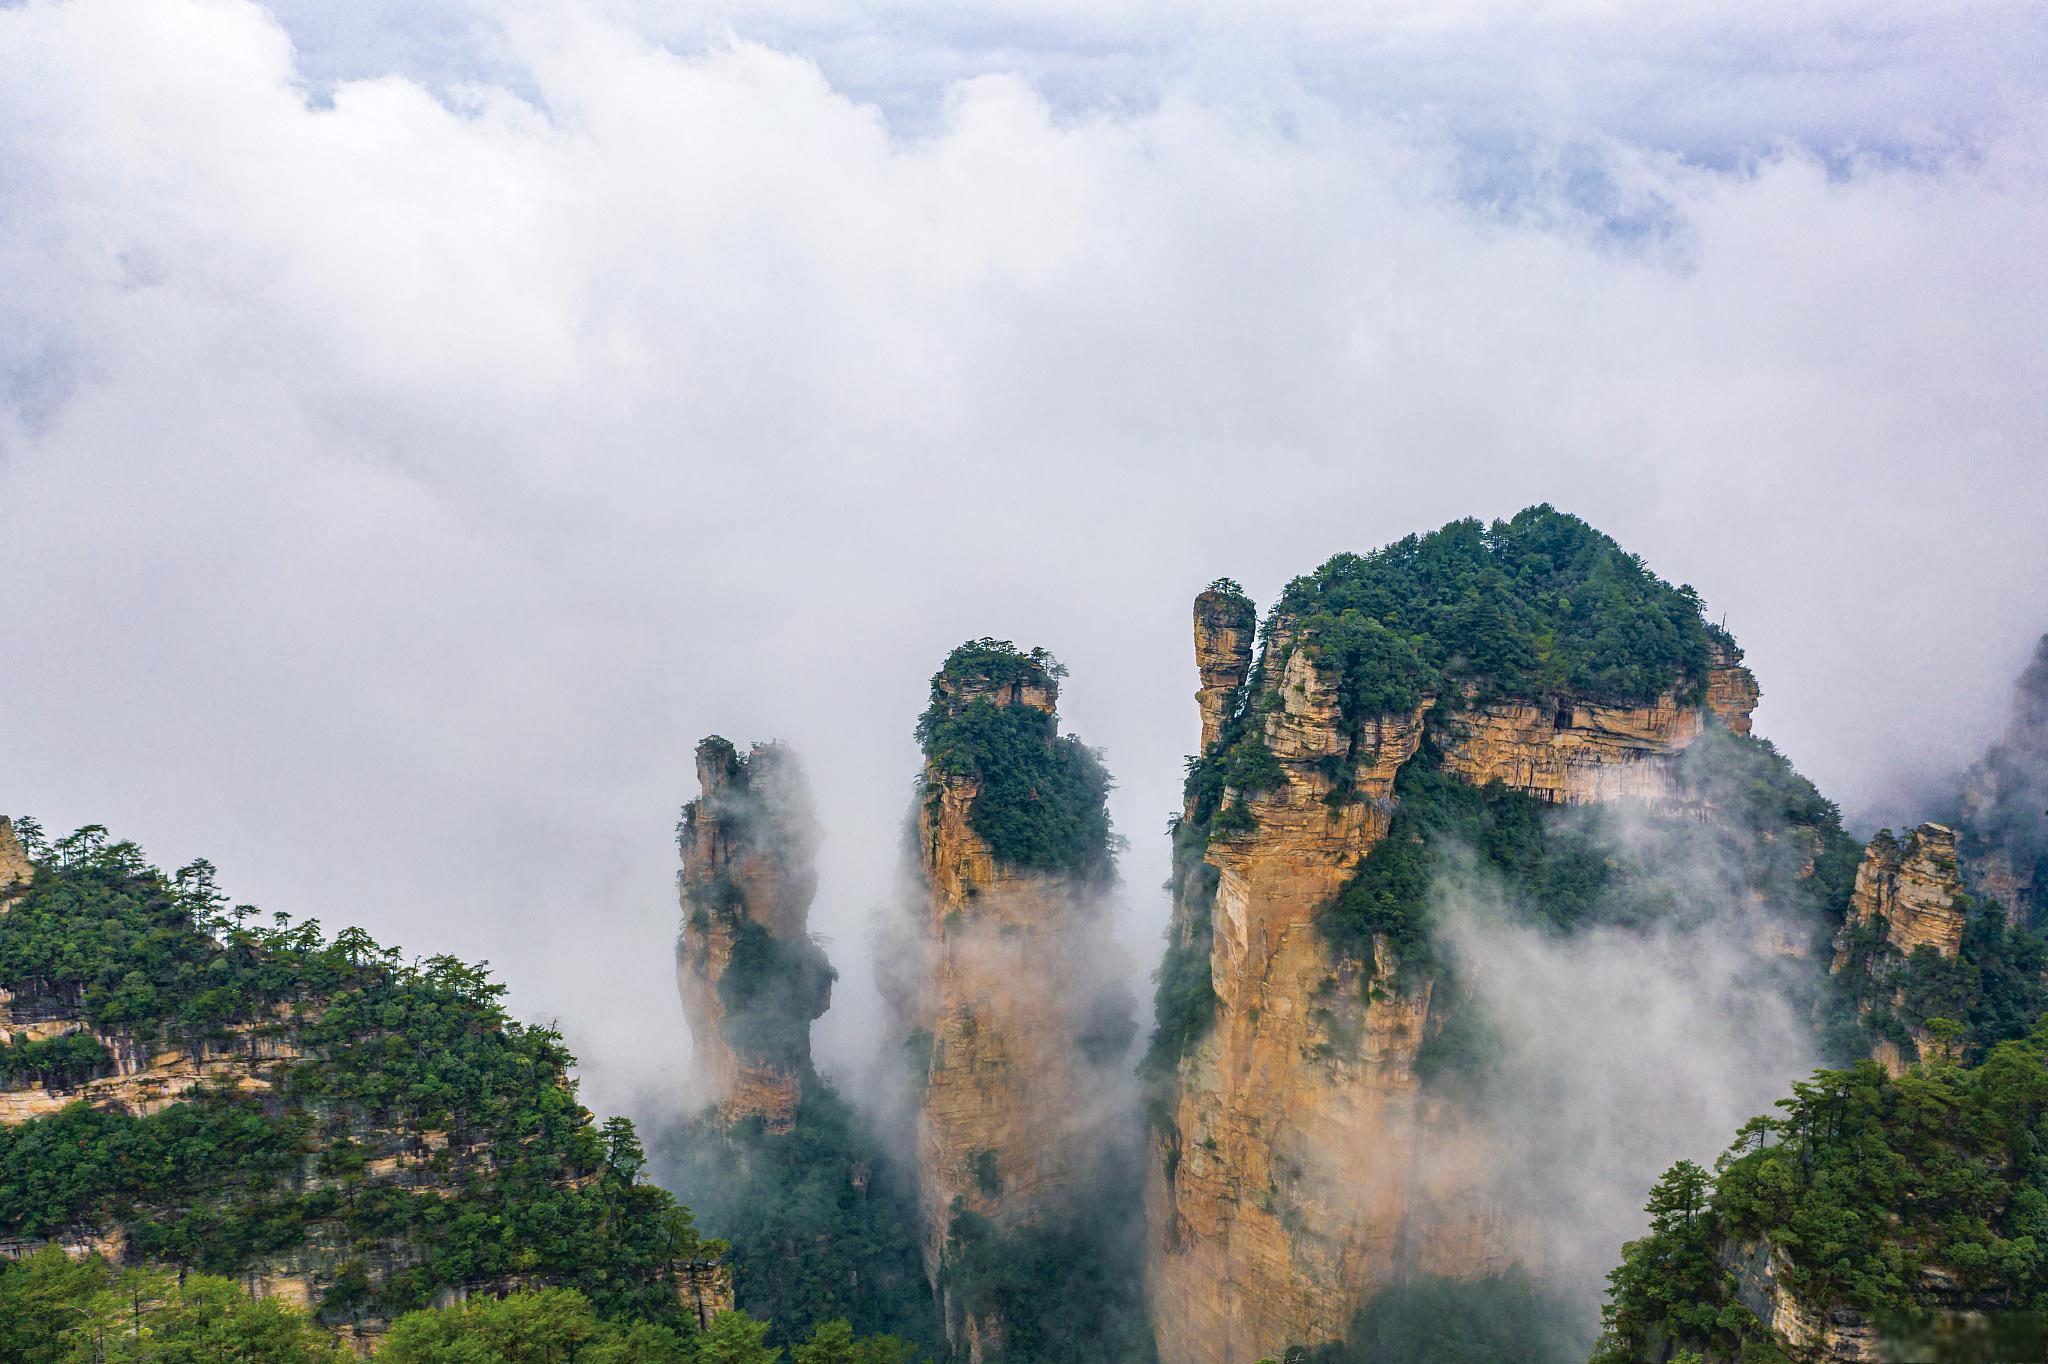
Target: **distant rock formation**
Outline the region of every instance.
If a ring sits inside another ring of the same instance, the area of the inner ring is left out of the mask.
[[[2043,897],[2048,891],[2048,635],[2044,635],[2016,685],[2011,718],[2002,737],[1966,775],[1960,814],[1964,874],[1972,893],[2000,905],[2017,923],[2038,924],[2043,918]]]
[[[685,806],[679,836],[683,865],[680,881],[683,923],[678,949],[678,985],[693,1038],[694,1070],[728,1124],[759,1117],[772,1132],[785,1132],[793,1125],[811,1065],[810,1024],[828,1008],[834,973],[808,933],[808,913],[817,888],[816,857],[819,832],[809,788],[795,754],[780,744],[756,744],[745,757],[722,737],[710,736],[695,750],[699,796]]]

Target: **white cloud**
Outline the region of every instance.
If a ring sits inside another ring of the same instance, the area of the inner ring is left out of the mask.
[[[0,538],[10,570],[0,802],[59,823],[105,819],[171,862],[207,852],[241,893],[420,947],[494,958],[529,1012],[559,1013],[611,1097],[680,1063],[667,835],[701,733],[790,738],[807,752],[828,831],[820,912],[860,1008],[859,924],[887,887],[925,677],[952,642],[989,632],[1051,647],[1073,666],[1066,711],[1118,773],[1136,943],[1149,958],[1180,756],[1195,742],[1185,602],[1218,572],[1270,594],[1333,551],[1545,498],[1584,514],[1727,611],[1767,689],[1761,724],[1833,793],[1865,806],[1966,757],[2003,719],[2003,690],[2048,616],[2043,137],[2020,60],[2041,38],[2019,9],[1982,7],[1996,44],[1933,18],[1775,20],[1753,41],[1718,7],[1400,11],[1375,29],[1315,6],[1259,21],[1260,50],[1225,52],[1250,21],[1215,8],[1193,25],[1152,7],[1005,10],[972,32],[921,8],[872,8],[830,32],[769,9],[720,17],[774,39],[660,49],[628,13],[533,3],[500,30],[459,9],[422,11],[417,40],[353,46],[335,11],[286,11],[318,50],[309,68],[263,10],[231,0],[79,0],[0,13]],[[321,86],[317,72],[413,71]]]

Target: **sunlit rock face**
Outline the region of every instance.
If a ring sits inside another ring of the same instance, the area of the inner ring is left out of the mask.
[[[794,754],[782,745],[754,745],[746,756],[714,735],[697,745],[696,764],[700,795],[686,806],[679,834],[683,865],[680,881],[683,923],[678,945],[678,984],[693,1039],[693,1070],[699,1085],[729,1124],[759,1117],[771,1131],[786,1132],[793,1125],[810,1065],[809,1023],[827,1008],[833,975],[808,935],[808,914],[817,887],[816,858],[819,830],[807,781]]]
[[[1060,856],[1034,858],[1035,866],[1010,858],[982,831],[1005,812],[983,802],[1028,806],[1055,798],[1050,788],[1001,786],[977,776],[974,764],[946,758],[945,724],[978,706],[1043,716],[1020,724],[1027,745],[1072,745],[1055,735],[1059,685],[1050,665],[1023,654],[1004,662],[1000,677],[957,663],[958,651],[935,680],[915,827],[908,926],[917,977],[896,1003],[916,1073],[915,1145],[926,1269],[943,1298],[949,1236],[958,1217],[970,1213],[1001,1229],[1039,1221],[1084,1192],[1099,1160],[1106,1105],[1135,1029],[1128,997],[1112,989],[1116,953],[1106,916],[1109,864],[1106,823]],[[956,1349],[976,1360],[999,1349],[1004,1323],[967,1315],[946,1303],[947,1330]],[[1071,760],[1093,765],[1076,747]]]
[[[1950,959],[1959,953],[1968,916],[1954,830],[1931,822],[1914,829],[1902,842],[1886,829],[1871,839],[1858,870],[1849,912],[1837,937],[1833,971],[1862,971],[1881,981],[1891,979],[1902,963],[1924,948]],[[1922,1027],[1908,1028],[1910,1047],[1882,1037],[1873,1044],[1872,1055],[1896,1077],[1915,1060],[1933,1054],[1941,1045]],[[1902,995],[1893,988],[1891,1002],[1896,1006]]]
[[[1637,708],[1577,702],[1471,704],[1440,717],[1440,698],[1427,698],[1411,713],[1382,715],[1347,735],[1332,681],[1297,644],[1297,624],[1278,616],[1269,625],[1262,658],[1282,661],[1272,675],[1255,678],[1242,710],[1278,763],[1283,779],[1264,790],[1228,794],[1250,817],[1210,839],[1200,865],[1176,877],[1175,934],[1187,941],[1206,916],[1215,1007],[1214,1026],[1180,1061],[1161,1102],[1147,1192],[1149,1310],[1165,1364],[1231,1364],[1273,1354],[1285,1345],[1341,1339],[1364,1300],[1410,1273],[1481,1279],[1518,1265],[1540,1269],[1536,1230],[1489,1191],[1499,1152],[1457,1105],[1422,1088],[1416,1058],[1433,1025],[1434,985],[1426,973],[1404,982],[1390,974],[1368,991],[1360,963],[1335,956],[1314,920],[1388,831],[1396,775],[1431,736],[1449,773],[1472,783],[1497,782],[1555,804],[1680,799],[1674,758],[1702,734],[1709,712],[1672,694]],[[1206,755],[1214,753],[1227,718],[1211,707],[1245,678],[1214,601],[1197,600],[1194,624]],[[1753,686],[1726,687],[1732,714],[1746,723]]]

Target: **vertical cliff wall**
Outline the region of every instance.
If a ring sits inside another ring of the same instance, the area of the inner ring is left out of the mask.
[[[771,1131],[787,1132],[794,1123],[810,1069],[810,1025],[828,1006],[834,973],[808,934],[808,912],[817,888],[816,855],[819,832],[808,786],[795,755],[782,745],[756,745],[743,757],[728,741],[713,735],[697,745],[696,766],[700,795],[685,807],[679,831],[683,924],[678,946],[678,984],[693,1037],[693,1074],[728,1124],[759,1117]]]
[[[1644,611],[1673,642],[1660,688],[1653,668],[1636,668],[1620,686],[1609,637],[1567,616],[1580,588],[1553,582],[1565,555],[1546,545],[1539,565],[1519,560],[1527,540],[1558,533],[1583,557],[1582,525],[1544,509],[1488,531],[1466,522],[1372,556],[1342,556],[1293,586],[1268,621],[1255,666],[1243,643],[1252,605],[1223,581],[1195,601],[1194,625],[1203,743],[1176,832],[1175,903],[1153,1052],[1155,1151],[1148,1182],[1148,1301],[1162,1359],[1171,1364],[1227,1364],[1344,1336],[1363,1301],[1414,1274],[1477,1278],[1536,1263],[1535,1235],[1492,1185],[1499,1153],[1451,1097],[1423,1085],[1417,1058],[1451,1010],[1432,969],[1408,969],[1397,941],[1375,933],[1364,951],[1336,951],[1320,920],[1390,833],[1403,768],[1422,763],[1454,782],[1523,793],[1549,805],[1682,801],[1676,760],[1715,721],[1744,733],[1758,692],[1731,640],[1709,638],[1688,593],[1646,585]],[[1594,640],[1574,669],[1542,657],[1570,627]],[[1204,949],[1213,1008],[1207,1008],[1196,955]]]
[[[955,650],[936,677],[919,733],[926,758],[916,813],[915,902],[911,928],[921,966],[911,997],[901,1002],[913,1054],[923,1062],[917,1088],[916,1147],[927,1271],[946,1300],[947,1329],[957,1349],[975,1360],[998,1351],[1005,1327],[993,1295],[962,1283],[956,1273],[963,1226],[977,1237],[1067,1217],[1102,1164],[1102,1093],[1135,1028],[1111,987],[1113,951],[1103,910],[1112,875],[1105,775],[1091,751],[1057,732],[1058,669],[1048,656],[986,639]]]

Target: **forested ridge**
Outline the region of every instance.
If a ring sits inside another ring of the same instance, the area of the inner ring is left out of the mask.
[[[12,1082],[56,1086],[79,1096],[53,1112],[0,1128],[0,1237],[19,1245],[81,1238],[120,1257],[73,1260],[54,1247],[0,1266],[0,1358],[34,1364],[106,1359],[299,1361],[343,1358],[331,1329],[390,1320],[376,1357],[397,1361],[561,1359],[765,1364],[781,1352],[762,1341],[771,1324],[730,1311],[703,1325],[678,1290],[678,1273],[720,1260],[726,1245],[698,1235],[691,1213],[641,1175],[646,1159],[630,1121],[597,1121],[577,1100],[560,1034],[511,1019],[486,968],[443,956],[414,961],[351,928],[336,935],[226,902],[205,862],[166,875],[97,825],[47,843],[33,819],[17,822],[35,875],[0,916],[0,974],[16,1024],[69,1029],[33,1042],[21,1031],[5,1046]],[[123,1103],[92,1104],[93,1082],[123,1078],[117,1052],[135,1059],[205,1057],[222,1063],[211,1077],[138,1113]],[[821,1320],[797,1359],[875,1364],[907,1358],[907,1348]],[[303,1309],[274,1298],[254,1302],[230,1276],[303,1273],[320,1291]],[[472,1303],[436,1309],[435,1301],[482,1291]]]

